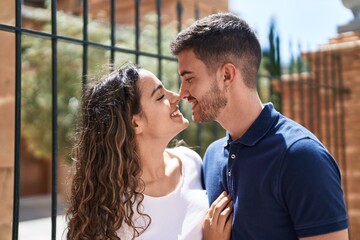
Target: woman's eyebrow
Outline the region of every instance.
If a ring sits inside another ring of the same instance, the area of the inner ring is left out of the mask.
[[[157,90],[158,92],[158,90],[163,88],[163,86],[164,85],[160,84],[156,86],[153,90],[151,94],[151,97],[153,97],[153,95],[154,95]]]

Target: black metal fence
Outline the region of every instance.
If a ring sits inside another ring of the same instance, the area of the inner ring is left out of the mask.
[[[123,54],[129,56],[133,56],[135,63],[147,67],[141,64],[141,57],[147,57],[157,62],[156,74],[161,80],[164,76],[163,67],[170,62],[176,63],[176,58],[172,56],[164,54],[162,48],[162,0],[154,0],[156,12],[156,52],[150,52],[141,50],[141,23],[142,21],[140,12],[141,4],[141,0],[134,0],[134,17],[133,21],[134,47],[133,49],[118,46],[117,41],[117,32],[121,27],[117,26],[116,17],[120,13],[116,11],[119,1],[114,0],[108,1],[110,12],[109,22],[104,24],[110,26],[110,35],[107,43],[92,41],[89,37],[89,6],[87,0],[81,1],[82,7],[82,39],[63,35],[58,33],[58,9],[57,5],[59,1],[53,0],[51,2],[49,10],[51,14],[50,22],[51,26],[49,32],[38,29],[29,28],[23,25],[24,11],[26,7],[21,0],[16,0],[15,11],[16,21],[15,25],[0,23],[0,31],[12,32],[15,36],[15,53],[16,58],[15,67],[15,130],[14,181],[13,214],[13,218],[12,239],[18,239],[19,235],[19,223],[20,181],[21,173],[20,171],[22,135],[22,114],[25,109],[22,108],[22,98],[26,89],[22,87],[24,67],[23,58],[24,48],[24,37],[29,37],[51,43],[51,77],[51,131],[51,177],[52,181],[51,186],[51,239],[56,239],[56,229],[58,197],[58,169],[57,169],[59,158],[59,124],[58,120],[60,112],[58,108],[59,102],[59,73],[65,66],[59,66],[59,43],[65,43],[80,46],[82,46],[82,79],[76,80],[81,82],[84,87],[88,80],[89,68],[89,52],[93,49],[98,49],[108,53],[108,63],[112,64],[116,64],[116,54]],[[203,128],[199,125],[193,124],[192,130],[183,133],[180,137],[185,139],[189,145],[197,146],[197,149],[200,153],[204,144],[202,140]],[[176,14],[177,23],[176,32],[182,29],[183,18],[182,20],[183,4],[178,0],[174,13]],[[209,141],[218,137],[220,130],[216,124],[210,124],[204,128],[211,128]],[[200,11],[197,4],[194,7],[194,20],[200,16]],[[177,90],[180,84],[180,78],[177,76]],[[25,3],[34,3],[34,1],[25,1]],[[44,0],[40,5],[47,5]]]
[[[58,12],[56,0],[51,0],[50,11],[50,32],[23,27],[24,6],[21,0],[16,0],[16,25],[0,24],[0,31],[14,33],[15,39],[15,119],[14,186],[13,211],[13,228],[12,235],[13,239],[18,239],[19,225],[20,173],[22,125],[22,96],[26,90],[22,86],[24,68],[23,64],[24,42],[24,37],[28,36],[37,39],[51,43],[51,69],[51,123],[51,177],[51,219],[52,225],[51,238],[56,240],[56,223],[58,199],[58,184],[59,138],[59,124],[58,120],[61,113],[58,108],[59,104],[59,72],[63,71],[64,66],[59,66],[59,45],[65,43],[81,47],[81,78],[75,79],[82,87],[87,83],[93,60],[90,55],[94,49],[106,52],[107,62],[117,64],[117,55],[133,58],[135,62],[147,68],[146,62],[142,62],[143,57],[151,60],[150,68],[156,63],[155,71],[160,80],[169,81],[166,71],[173,71],[176,77],[175,82],[174,90],[179,88],[180,80],[176,72],[176,58],[165,53],[163,49],[170,46],[163,46],[162,0],[154,0],[156,38],[154,42],[154,51],[143,50],[141,41],[143,16],[140,14],[141,0],[134,0],[134,18],[131,22],[133,34],[133,47],[125,47],[119,44],[118,35],[124,25],[120,26],[116,20],[118,14],[122,13],[116,11],[119,1],[113,0],[108,1],[110,12],[107,24],[110,28],[108,41],[100,42],[92,40],[89,33],[90,25],[89,5],[87,0],[81,1],[80,18],[82,12],[82,27],[81,38],[66,36],[58,33]],[[310,129],[327,145],[346,171],[346,162],[344,148],[345,144],[344,135],[344,121],[343,90],[341,74],[341,63],[336,55],[323,56],[309,55],[308,60],[316,68],[310,78],[291,77],[288,82],[278,76],[259,76],[259,78],[265,78],[269,85],[264,101],[277,99],[279,108],[283,108],[286,115],[298,121]],[[190,128],[180,135],[190,146],[197,146],[197,151],[202,154],[208,143],[224,134],[224,132],[215,122],[202,125],[191,123]],[[174,11],[176,21],[175,34],[182,29],[184,20],[182,16],[184,6],[179,0]],[[199,7],[194,5],[194,20],[200,17]],[[279,84],[278,91],[272,89],[272,84],[276,80]],[[302,72],[303,67],[300,61],[296,72]],[[330,110],[320,115],[323,108]],[[168,70],[168,65],[173,65],[172,69]],[[291,75],[296,67],[289,71]],[[320,64],[325,60],[328,64]],[[286,94],[290,94],[288,98],[284,98]],[[296,91],[297,97],[293,97]],[[169,78],[174,78],[173,74]]]

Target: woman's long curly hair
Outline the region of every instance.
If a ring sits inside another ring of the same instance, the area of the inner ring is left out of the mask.
[[[139,215],[150,217],[141,211],[141,205],[143,198],[144,183],[140,178],[141,168],[139,159],[136,153],[135,133],[132,124],[132,115],[141,113],[140,98],[140,91],[136,83],[139,78],[139,68],[135,66],[126,66],[111,73],[103,78],[97,83],[86,90],[82,98],[81,119],[73,155],[75,171],[71,187],[71,193],[67,214],[68,226],[67,239],[120,239],[115,232],[125,223],[133,230],[133,236],[138,236],[146,227],[140,228],[133,222],[134,212],[134,207]]]

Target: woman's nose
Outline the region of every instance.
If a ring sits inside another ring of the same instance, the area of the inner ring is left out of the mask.
[[[170,91],[169,90],[170,97],[169,95],[169,100],[171,104],[177,104],[180,100],[180,95],[177,93]]]

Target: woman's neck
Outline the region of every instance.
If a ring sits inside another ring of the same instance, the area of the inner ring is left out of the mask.
[[[138,144],[138,153],[140,160],[142,169],[142,173],[141,178],[145,183],[145,187],[144,194],[155,197],[165,196],[175,190],[181,178],[181,166],[179,161],[176,156],[171,155],[165,151],[167,145],[164,145],[161,147],[155,143],[149,144]]]

